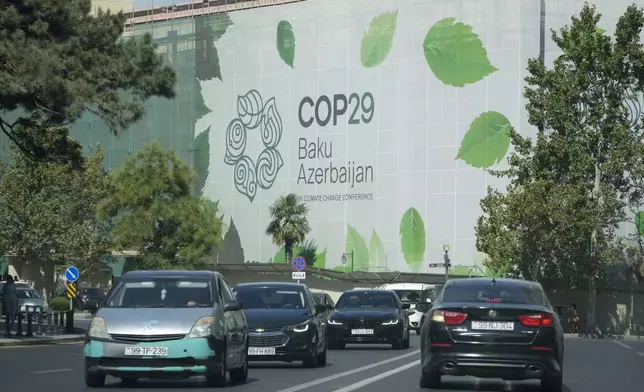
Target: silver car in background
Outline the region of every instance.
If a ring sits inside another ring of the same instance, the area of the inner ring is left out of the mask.
[[[48,313],[48,305],[44,298],[33,290],[31,288],[17,287],[16,294],[18,302],[18,307],[24,318],[26,319],[28,310],[35,313],[42,313],[43,316],[46,317]]]
[[[228,372],[233,383],[245,382],[248,374],[248,329],[241,303],[237,301],[221,275],[212,271],[132,271],[123,276],[92,320],[84,348],[86,385],[90,387],[103,387],[107,374],[120,378],[124,384],[132,384],[139,378],[186,378],[199,375],[205,376],[207,386],[226,386]]]

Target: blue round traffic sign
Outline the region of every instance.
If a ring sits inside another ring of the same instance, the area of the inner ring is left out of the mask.
[[[78,269],[73,266],[69,266],[65,271],[65,277],[68,282],[72,282],[72,283],[78,280],[80,275]]]
[[[297,256],[297,257],[293,259],[292,264],[293,268],[298,271],[300,271],[304,270],[306,266],[306,262],[304,258],[300,256]]]

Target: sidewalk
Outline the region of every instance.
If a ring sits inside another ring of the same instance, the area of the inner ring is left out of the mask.
[[[576,334],[570,334],[566,333],[564,335],[566,339],[575,339],[598,340],[616,340],[637,341],[644,341],[644,336],[634,335],[598,335]]]
[[[81,342],[85,339],[85,334],[70,334],[64,335],[46,336],[35,336],[31,338],[15,338],[8,339],[4,338],[0,338],[0,347],[13,346],[41,345],[70,343],[77,342]]]

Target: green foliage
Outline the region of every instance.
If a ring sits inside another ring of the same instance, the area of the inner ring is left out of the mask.
[[[2,60],[0,64],[0,78],[3,82],[0,92],[0,129],[24,152],[38,158],[65,156],[77,160],[81,155],[70,156],[76,150],[56,145],[44,146],[49,127],[75,121],[88,111],[104,120],[112,131],[118,134],[143,116],[145,101],[154,96],[174,98],[175,74],[169,66],[165,66],[149,34],[139,38],[122,39],[125,15],[100,11],[94,16],[90,15],[91,0],[25,0],[0,3],[0,38],[2,42]],[[6,112],[21,109],[19,118],[14,122],[10,122]]]
[[[505,194],[490,189],[481,203],[483,214],[477,222],[477,248],[489,256],[487,266],[495,270],[510,271],[518,270],[525,277],[549,281],[569,288],[578,285],[581,279],[592,281],[606,273],[606,264],[620,262],[621,240],[616,233],[619,224],[626,220],[625,207],[642,202],[644,170],[641,159],[644,154],[644,127],[638,114],[628,110],[633,98],[641,96],[644,79],[644,50],[640,43],[640,33],[644,25],[644,12],[635,6],[629,7],[616,25],[614,37],[598,33],[597,24],[600,18],[594,7],[587,4],[571,24],[552,34],[552,38],[562,53],[549,68],[538,59],[529,60],[525,92],[529,122],[541,130],[533,142],[510,131],[515,152],[509,158],[510,169],[492,174],[509,177],[510,183]]]
[[[266,230],[267,235],[271,236],[274,244],[285,248],[285,260],[293,260],[293,248],[297,245],[303,243],[311,229],[307,217],[308,211],[308,207],[298,199],[297,195],[291,193],[284,196],[280,196],[269,209],[271,219]]]
[[[483,113],[472,122],[468,131],[465,135],[461,143],[456,159],[461,159],[473,167],[480,168],[488,168],[502,160],[505,156],[510,145],[510,134],[511,126],[509,120],[503,115],[497,112],[491,111]]]
[[[299,247],[295,253],[295,257],[299,256],[304,258],[307,266],[314,266],[322,268],[317,264],[318,258],[317,252],[318,246],[314,240],[309,239],[303,243],[301,247]]]
[[[35,162],[22,154],[17,147],[12,147],[12,162],[0,162],[0,255],[11,252],[26,262],[42,269],[45,281],[45,288],[50,291],[54,282],[54,272],[73,261],[82,272],[95,266],[110,247],[108,232],[109,223],[95,220],[98,205],[110,192],[111,186],[110,177],[102,170],[104,153],[100,147],[93,154],[86,157],[81,168],[73,168],[70,163],[46,162]],[[68,129],[64,127],[54,127],[47,130],[48,139],[43,146],[62,145],[75,146],[76,153],[80,155],[81,146],[68,136]]]
[[[52,311],[68,311],[70,307],[69,300],[68,298],[64,297],[53,297],[49,302],[49,309]]]
[[[635,215],[635,227],[639,236],[644,236],[644,211],[638,211]]]
[[[114,174],[114,190],[101,206],[100,217],[113,220],[114,224],[112,232],[113,240],[117,248],[123,250],[136,250],[139,255],[136,268],[141,269],[203,269],[211,260],[213,248],[221,243],[222,221],[217,215],[216,204],[199,197],[191,196],[190,191],[194,174],[191,168],[183,162],[171,151],[163,150],[158,143],[154,142],[134,156],[129,157],[122,168]]]
[[[414,272],[419,272],[423,260],[426,247],[426,233],[423,220],[421,216],[415,208],[411,207],[406,211],[401,220],[399,231],[402,252],[407,263]]]
[[[361,43],[361,59],[362,65],[366,68],[371,68],[379,65],[384,61],[392,48],[393,40],[396,31],[398,11],[383,13],[373,19],[364,33]]]
[[[347,223],[346,245],[345,250],[347,261],[347,265],[355,271],[369,271],[369,250],[365,240],[354,227]],[[354,260],[350,260],[352,256]]]
[[[291,23],[287,21],[280,21],[277,27],[276,40],[277,50],[280,57],[284,62],[286,64],[292,68],[294,68],[295,44],[295,37]]]
[[[427,63],[436,77],[445,84],[457,87],[462,87],[469,84],[478,82],[498,69],[491,64],[486,51],[478,35],[473,32],[471,27],[460,22],[456,22],[454,18],[446,18],[434,24],[428,31],[423,44],[424,55]]]

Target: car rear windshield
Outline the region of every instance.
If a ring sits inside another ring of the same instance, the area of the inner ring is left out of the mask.
[[[103,291],[100,289],[83,289],[81,292],[86,295],[91,296],[103,296]]]
[[[348,309],[371,308],[396,308],[397,305],[393,294],[386,293],[366,292],[353,292],[349,293],[343,293],[339,299],[335,307],[337,309]]]
[[[421,291],[419,290],[403,290],[395,289],[397,290],[393,290],[398,296],[402,302],[408,302],[412,304],[416,304],[420,302],[421,298]]]
[[[237,286],[235,289],[236,298],[243,304],[243,309],[303,309],[307,308],[304,294],[301,290],[281,287],[251,287]]]
[[[213,307],[213,286],[211,281],[207,279],[179,278],[156,278],[148,279],[121,281],[119,285],[113,292],[108,300],[107,307],[139,308],[167,308],[190,307]]]
[[[503,281],[495,282],[492,281],[488,282],[460,282],[447,286],[444,290],[442,296],[442,302],[471,302],[504,303],[534,305],[541,306],[545,305],[545,297],[543,291],[537,286],[523,282],[513,282]]]

